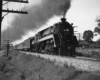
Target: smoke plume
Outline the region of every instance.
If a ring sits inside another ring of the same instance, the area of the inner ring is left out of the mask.
[[[35,31],[41,27],[41,25],[45,24],[48,20],[50,18],[54,16],[55,15],[59,16],[61,15],[65,16],[66,13],[70,7],[71,1],[72,0],[41,0],[41,4],[37,5],[32,5],[34,6],[28,7],[26,8],[28,12],[28,13],[27,15],[23,14],[23,15],[16,16],[12,22],[13,23],[9,25],[12,27],[10,27],[6,30],[2,32],[2,38],[3,40],[7,38],[8,34],[8,30],[9,32],[9,39],[13,41],[21,38],[23,34],[24,36],[28,31],[33,30]]]

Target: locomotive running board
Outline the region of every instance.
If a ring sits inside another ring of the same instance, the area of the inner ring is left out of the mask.
[[[54,37],[52,34],[45,37],[43,37],[43,38],[38,40],[38,42],[41,42],[49,39],[53,39]]]
[[[53,34],[49,35],[38,40],[37,42],[41,42],[49,39],[53,39],[54,41],[54,47],[56,47],[56,46]]]

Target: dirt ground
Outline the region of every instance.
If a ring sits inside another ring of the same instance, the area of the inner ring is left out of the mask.
[[[64,66],[62,67],[59,66],[54,64],[54,62],[49,61],[39,57],[34,57],[36,56],[29,55],[22,53],[21,53],[17,51],[10,51],[9,55],[7,56],[9,57],[3,56],[1,56],[0,59],[0,80],[100,80],[100,74],[99,70],[98,72],[93,72],[79,71],[77,70],[73,67]]]

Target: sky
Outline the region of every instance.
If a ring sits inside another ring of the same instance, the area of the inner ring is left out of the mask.
[[[93,30],[96,25],[95,21],[96,17],[96,16],[100,15],[100,0],[73,0],[71,8],[70,8],[68,13],[67,14],[68,21],[72,22],[77,26],[78,26],[77,30],[80,32],[83,32],[85,30],[89,30],[87,29]]]
[[[72,0],[71,5],[69,9],[66,14],[67,21],[74,24],[74,26],[78,26],[75,29],[76,32],[77,30],[77,33],[82,33],[86,30],[92,30],[92,32],[97,25],[97,22],[96,24],[95,20],[98,15],[100,15],[100,0]],[[16,44],[26,39],[31,36],[35,35],[36,32],[42,29],[52,25],[53,24],[59,21],[61,20],[59,19],[63,16],[54,15],[54,16],[48,18],[50,19],[45,22],[44,21],[40,28],[37,29],[39,30],[31,30],[27,31],[21,38],[16,41],[16,40],[12,43]],[[18,20],[20,16],[21,17],[22,15],[18,14],[9,14],[6,16],[5,17],[2,22],[2,32],[6,31],[7,37],[4,39],[9,39],[9,35],[10,36],[12,35],[8,33],[10,33],[10,28],[15,26],[12,25],[16,23],[13,21],[16,21],[16,16]],[[31,7],[41,7],[39,6],[43,3],[41,1],[43,0],[29,0],[29,3],[25,5],[24,4],[14,3],[9,3],[3,6],[3,9],[7,9],[8,8],[13,9],[17,10],[15,9],[20,9],[21,11],[21,8],[24,8],[25,11],[25,9],[27,10],[29,9],[30,11]],[[24,19],[21,19],[19,22],[22,22],[23,25],[24,23]],[[35,8],[30,12],[34,12],[35,14],[36,9]],[[96,36],[94,40],[95,40],[100,37],[100,36]],[[16,24],[20,24],[18,25],[22,24],[17,22]],[[14,35],[16,35],[13,32],[11,33]],[[26,14],[22,14],[25,16],[27,16]],[[31,15],[31,13],[27,14],[30,15]],[[5,14],[4,12],[3,15]]]

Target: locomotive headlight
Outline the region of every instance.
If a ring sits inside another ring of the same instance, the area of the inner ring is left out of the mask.
[[[69,32],[69,29],[65,29],[64,31]]]
[[[68,47],[68,50],[70,50],[70,47]]]

